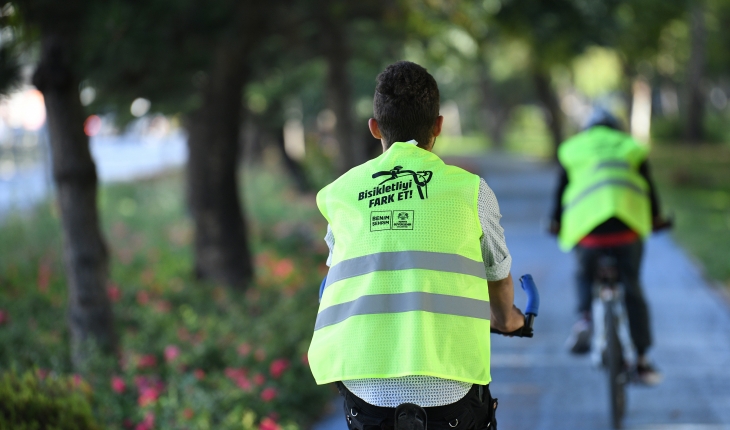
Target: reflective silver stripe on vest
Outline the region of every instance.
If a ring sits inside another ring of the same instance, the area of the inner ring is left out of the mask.
[[[598,189],[609,185],[623,187],[629,189],[645,196],[649,195],[646,191],[632,182],[624,179],[610,179],[601,181],[594,184],[582,191],[567,204],[562,207],[564,211],[573,207],[590,194]]]
[[[486,272],[483,262],[473,260],[457,254],[419,251],[401,251],[399,252],[385,252],[372,254],[341,261],[332,267],[328,273],[325,288],[334,283],[341,280],[366,274],[377,271],[384,271],[414,269],[425,269],[446,272],[457,273],[475,276],[486,280]]]
[[[594,170],[597,170],[605,168],[609,168],[624,169],[628,170],[631,167],[629,163],[624,161],[606,161],[600,163],[596,165]]]
[[[490,320],[490,305],[488,301],[433,293],[417,292],[409,293],[369,295],[360,297],[352,301],[331,306],[319,312],[315,325],[315,331],[325,327],[339,323],[351,317],[359,315],[397,313],[413,311],[421,311]]]

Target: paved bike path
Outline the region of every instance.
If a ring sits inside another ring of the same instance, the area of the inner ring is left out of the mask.
[[[573,282],[574,262],[571,255],[560,252],[553,238],[544,233],[556,176],[554,166],[503,155],[493,156],[455,161],[484,177],[497,196],[503,216],[502,221],[508,245],[513,257],[512,273],[516,278],[525,273],[532,274],[541,292],[541,307],[533,339],[515,339],[492,336],[492,394],[500,400],[498,416],[500,430],[609,429],[608,390],[605,374],[593,367],[588,357],[576,357],[565,352],[564,343],[574,320],[575,297]],[[652,238],[647,243],[642,277],[651,312],[655,340],[651,355],[665,377],[661,385],[652,388],[629,386],[625,428],[641,430],[730,430],[730,307],[725,298],[705,282],[697,268],[665,232]],[[315,430],[345,430],[339,403],[336,412],[317,425]],[[515,301],[523,308],[525,295],[518,291]]]

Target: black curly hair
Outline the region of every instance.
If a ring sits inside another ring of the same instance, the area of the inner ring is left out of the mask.
[[[433,136],[433,128],[439,115],[439,90],[435,80],[422,66],[406,61],[399,61],[387,67],[378,77],[374,98],[374,117],[378,124],[383,139],[387,148],[395,142],[403,142],[413,139],[417,141],[419,147],[427,148]]]

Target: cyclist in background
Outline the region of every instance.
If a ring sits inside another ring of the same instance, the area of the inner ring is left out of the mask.
[[[661,382],[661,375],[648,360],[647,353],[652,343],[649,312],[640,283],[640,269],[644,245],[643,240],[652,232],[652,227],[665,222],[660,216],[659,204],[649,172],[647,146],[639,143],[623,131],[619,120],[605,109],[598,108],[590,116],[583,131],[561,144],[558,151],[558,157],[562,168],[555,198],[550,230],[557,235],[560,247],[565,251],[573,249],[577,259],[578,267],[576,279],[579,317],[567,342],[569,350],[576,354],[589,353],[592,333],[591,307],[593,294],[592,289],[596,273],[597,261],[604,248],[611,248],[617,259],[619,281],[623,284],[625,301],[632,340],[638,357],[634,374],[638,382],[653,385]]]
[[[511,258],[506,246],[496,197],[482,178],[445,163],[431,151],[442,127],[443,117],[439,115],[439,90],[433,77],[420,65],[403,61],[388,66],[378,77],[374,100],[374,118],[369,120],[370,131],[382,144],[384,154],[350,170],[317,194],[317,205],[329,224],[325,240],[330,250],[327,264],[330,268],[324,287],[308,357],[317,384],[335,382],[344,400],[345,417],[350,429],[369,430],[393,428],[396,407],[409,403],[423,407],[428,414],[428,429],[494,429],[496,401],[490,394],[490,326],[506,333],[514,332],[524,326],[524,316],[513,304],[514,288],[510,272]]]

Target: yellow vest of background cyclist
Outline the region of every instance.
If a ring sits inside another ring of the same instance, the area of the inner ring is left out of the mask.
[[[436,155],[408,143],[395,143],[377,158],[354,168],[320,191],[317,196],[318,207],[330,224],[335,238],[334,253],[322,298],[308,355],[310,367],[318,384],[342,380],[397,377],[408,375],[426,375],[481,384],[490,383],[490,311],[488,289],[480,244],[481,228],[477,213],[478,177],[459,168],[444,164]]]
[[[647,157],[648,150],[626,134],[603,126],[597,126],[589,129],[564,142],[559,148],[558,157],[568,176],[568,185],[562,197],[563,210],[559,240],[562,250],[569,250],[596,227],[612,217],[616,217],[644,238],[651,230],[651,212],[648,194],[648,184],[638,172],[638,168]]]

